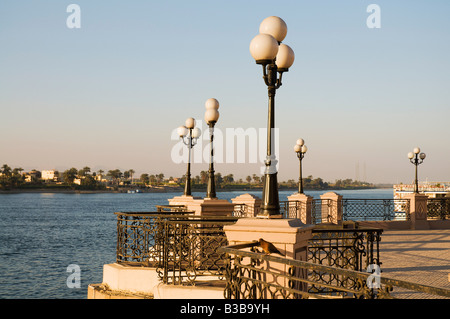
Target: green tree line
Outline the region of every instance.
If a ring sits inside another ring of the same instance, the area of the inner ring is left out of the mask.
[[[107,185],[117,188],[121,185],[126,186],[132,185],[141,186],[184,186],[185,180],[185,175],[178,178],[173,178],[172,176],[166,179],[164,173],[152,174],[144,173],[140,175],[139,179],[133,179],[135,172],[133,169],[123,171],[116,169],[105,171],[101,169],[93,173],[90,167],[86,166],[80,169],[72,167],[66,170],[61,173],[56,171],[55,175],[60,183],[61,187],[68,187],[74,189],[89,189],[94,190],[105,189]],[[48,183],[44,183],[40,178],[40,172],[35,170],[31,171],[27,182],[22,168],[12,168],[5,164],[0,169],[0,189],[6,190],[9,189],[22,188],[31,185],[37,187],[48,187]],[[256,174],[248,175],[244,178],[235,178],[233,174],[222,175],[220,172],[215,172],[215,183],[217,189],[238,188],[258,188],[263,186],[264,176],[260,176]],[[311,175],[303,179],[303,185],[304,189],[318,190],[331,189],[371,188],[375,185],[349,179],[338,179],[334,183],[326,182],[320,177],[315,178]],[[208,171],[201,171],[199,174],[191,177],[191,182],[194,188],[201,188],[206,187],[209,175]],[[279,182],[280,189],[287,188],[294,188],[298,187],[298,180],[290,179],[288,180]]]
[[[13,169],[6,164],[5,164],[1,167],[0,172],[0,189],[11,189],[18,188],[25,183],[25,178],[21,172],[24,170],[21,168],[15,168]]]

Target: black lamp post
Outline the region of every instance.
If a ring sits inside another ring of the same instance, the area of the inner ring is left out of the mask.
[[[281,81],[283,72],[287,72],[289,68],[294,62],[294,52],[289,46],[280,43],[285,39],[287,31],[286,23],[279,17],[272,16],[263,20],[259,29],[260,33],[251,40],[250,47],[250,52],[257,64],[261,64],[263,68],[263,79],[268,88],[268,99],[269,97],[268,110],[267,141],[267,154],[265,162],[264,184],[263,188],[261,209],[258,216],[270,218],[275,216],[279,217],[280,213],[276,165],[277,161],[274,152],[274,138],[273,131],[275,127],[275,94],[277,89],[282,85]]]
[[[217,198],[216,195],[215,185],[214,168],[213,160],[214,154],[213,144],[214,134],[214,127],[219,117],[219,112],[217,111],[219,107],[219,103],[215,98],[211,98],[206,101],[205,106],[206,110],[205,113],[205,120],[209,126],[210,140],[210,159],[208,176],[208,180],[206,198],[213,199]]]
[[[408,154],[408,158],[409,158],[411,163],[415,165],[415,174],[414,189],[414,193],[419,193],[418,188],[418,166],[423,163],[423,161],[426,157],[426,153],[420,153],[420,148],[416,147],[413,152],[409,152]]]
[[[185,181],[185,185],[184,196],[190,196],[191,194],[190,163],[191,165],[191,150],[194,145],[196,145],[197,141],[201,134],[201,130],[197,127],[195,127],[195,119],[191,118],[188,118],[185,123],[185,126],[180,126],[177,131],[184,144],[188,146],[188,162],[186,176]]]
[[[306,151],[307,153],[307,148],[305,144],[304,146],[304,141],[303,139],[299,139],[298,138],[297,143],[294,147],[294,150],[297,154],[298,159],[299,157],[299,189],[298,193],[303,194],[303,190],[302,171],[302,159],[304,158]]]

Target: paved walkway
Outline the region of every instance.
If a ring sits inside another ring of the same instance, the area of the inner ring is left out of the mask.
[[[385,230],[382,235],[382,239],[380,244],[381,276],[432,286],[450,289],[450,230],[405,230],[401,231]],[[394,288],[393,295],[397,298],[407,299],[414,298],[426,299],[427,298],[438,298],[438,296],[432,296],[420,293],[397,289]]]

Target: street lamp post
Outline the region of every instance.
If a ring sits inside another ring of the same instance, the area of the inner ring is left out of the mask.
[[[275,119],[275,95],[276,91],[282,84],[282,74],[288,71],[289,67],[293,64],[295,56],[293,50],[285,44],[280,43],[285,39],[287,31],[286,23],[279,17],[272,16],[263,20],[260,26],[258,35],[253,38],[250,44],[250,52],[256,63],[262,65],[263,69],[263,79],[268,88],[268,97],[269,101],[268,106],[267,145],[267,154],[265,162],[264,183],[261,207],[259,217],[271,217],[280,215],[277,176],[276,166],[277,162],[274,152],[274,138],[273,134]]]
[[[298,193],[303,194],[303,190],[302,171],[302,159],[304,158],[306,151],[307,153],[307,148],[305,144],[304,146],[304,140],[302,139],[298,139],[296,145],[294,146],[294,150],[297,154],[297,156],[299,160],[299,189]]]
[[[418,188],[418,166],[424,162],[422,161],[426,158],[426,154],[420,152],[420,148],[416,147],[413,151],[408,153],[408,159],[409,157],[411,163],[415,165],[415,176],[414,193],[419,193]]]
[[[219,103],[215,98],[211,98],[206,101],[205,106],[206,109],[205,114],[205,120],[209,127],[210,139],[210,159],[208,176],[208,180],[206,198],[213,199],[217,198],[216,196],[214,170],[213,158],[214,154],[213,144],[214,134],[214,124],[218,121],[219,115],[218,109],[219,107]]]
[[[188,162],[186,176],[185,181],[185,185],[184,196],[190,196],[191,194],[190,163],[191,165],[191,150],[194,145],[196,145],[197,141],[201,134],[201,130],[197,127],[195,127],[195,118],[188,118],[185,122],[185,126],[180,126],[177,130],[178,135],[179,135],[183,142],[188,148]]]

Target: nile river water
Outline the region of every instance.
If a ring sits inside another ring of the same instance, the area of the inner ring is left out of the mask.
[[[167,199],[181,194],[169,193],[138,193],[134,194],[122,193],[78,194],[50,193],[19,193],[15,194],[0,194],[0,299],[79,299],[87,297],[87,288],[90,283],[102,283],[103,265],[115,262],[116,242],[116,216],[113,212],[124,211],[155,211],[155,205],[168,204]],[[336,191],[346,198],[393,198],[393,189],[377,189],[372,190]],[[80,287],[68,287],[67,280],[73,271],[67,268],[71,265],[79,265]],[[222,192],[217,195],[222,199],[230,199],[247,192]],[[280,201],[284,200],[294,191],[280,191]],[[305,194],[317,197],[325,191],[312,191]],[[204,196],[204,193],[193,193],[194,196]],[[253,193],[261,198],[260,192]]]

